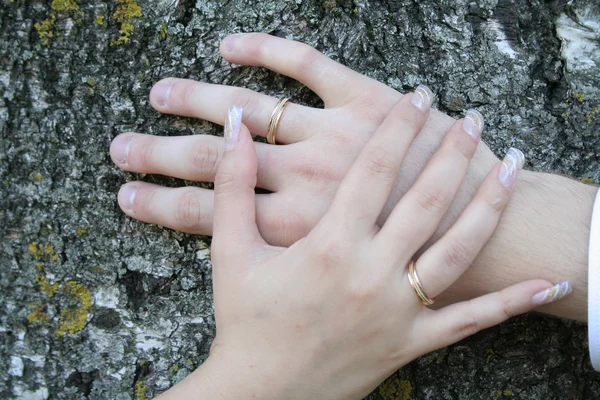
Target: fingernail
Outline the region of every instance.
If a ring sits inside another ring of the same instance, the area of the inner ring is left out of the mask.
[[[152,88],[151,92],[151,96],[156,104],[160,106],[166,106],[167,102],[172,89],[173,84],[164,81],[158,83]]]
[[[535,305],[539,305],[548,304],[559,300],[563,298],[572,292],[572,287],[568,281],[562,281],[557,284],[536,294],[532,298],[532,303]]]
[[[120,164],[128,164],[128,157],[130,150],[132,141],[135,138],[131,135],[121,135],[115,139],[112,145],[112,152],[115,160]]]
[[[484,118],[482,114],[478,111],[474,109],[469,109],[466,113],[465,118],[463,124],[463,130],[471,136],[477,140],[481,134],[483,130],[484,124]]]
[[[230,52],[231,52],[235,50],[235,45],[240,35],[239,34],[235,34],[227,37],[223,40],[223,47],[225,51]]]
[[[228,112],[227,118],[225,122],[224,132],[225,146],[225,151],[233,150],[237,144],[239,140],[239,136],[241,127],[242,113],[242,108],[238,106],[232,106]]]
[[[434,97],[433,93],[427,86],[423,85],[419,85],[415,90],[412,95],[411,100],[412,104],[423,111],[427,111],[430,107],[433,101]]]
[[[133,213],[133,206],[137,190],[137,187],[131,184],[123,186],[119,193],[120,203],[124,210]]]
[[[506,189],[510,189],[514,184],[516,180],[517,172],[523,167],[525,158],[523,153],[519,150],[515,148],[510,148],[507,152],[505,157],[499,170],[498,177],[500,181]]]

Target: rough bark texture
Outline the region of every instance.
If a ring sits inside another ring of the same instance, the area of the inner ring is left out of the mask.
[[[85,2],[78,0],[0,0],[0,228],[2,236],[0,259],[0,397],[7,399],[144,399],[163,391],[190,372],[206,358],[214,332],[208,238],[191,236],[133,221],[119,211],[115,197],[121,183],[134,178],[169,185],[192,184],[162,177],[125,175],[112,165],[108,153],[109,142],[118,132],[130,130],[161,135],[219,133],[219,128],[200,121],[157,114],[148,104],[149,89],[160,77],[175,76],[243,86],[318,106],[320,100],[298,83],[264,70],[231,66],[219,57],[218,42],[229,32],[262,31],[307,42],[339,61],[402,91],[425,81],[438,95],[437,107],[453,116],[474,105],[485,113],[489,127],[483,139],[498,153],[515,144],[525,150],[530,168],[554,171],[599,182],[600,72],[600,11],[596,1],[486,0],[379,1],[375,0],[245,1],[139,0],[140,14],[134,0]],[[600,375],[593,372],[588,362],[586,326],[537,315],[518,318],[451,347],[422,357],[387,380],[368,399],[600,399]]]

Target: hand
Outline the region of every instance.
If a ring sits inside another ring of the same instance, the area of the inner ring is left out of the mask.
[[[450,344],[540,304],[561,298],[571,290],[566,281],[555,286],[544,280],[527,281],[488,295],[433,311],[424,306],[409,282],[405,267],[434,232],[459,188],[478,143],[479,129],[467,133],[459,121],[453,126],[417,181],[392,211],[386,222],[380,228],[376,221],[394,185],[406,152],[426,120],[431,99],[426,88],[420,86],[415,93],[405,96],[395,105],[343,179],[330,208],[307,236],[288,249],[269,246],[259,232],[255,214],[257,171],[255,148],[248,130],[241,123],[241,109],[232,107],[225,125],[225,152],[216,177],[212,259],[217,333],[209,359],[201,369],[165,394],[164,398],[359,399],[366,395],[395,370],[422,354]],[[484,180],[473,200],[450,230],[418,258],[418,272],[425,294],[437,297],[464,272],[493,232],[512,192],[518,170],[522,165],[522,153],[512,148],[504,161],[496,164]]]
[[[256,143],[258,166],[257,186],[273,192],[256,197],[258,229],[269,244],[288,246],[306,235],[327,210],[341,180],[360,151],[393,105],[401,98],[401,94],[383,84],[355,72],[333,61],[307,45],[263,34],[230,35],[221,45],[221,53],[226,60],[239,64],[264,67],[299,80],[320,96],[326,105],[324,110],[289,104],[283,114],[277,134],[278,146]],[[122,169],[142,173],[160,174],[196,181],[213,181],[223,153],[223,145],[218,138],[206,134],[183,137],[158,137],[126,132],[116,138],[111,147],[112,160]],[[253,134],[266,136],[270,115],[278,99],[245,89],[177,79],[164,79],[151,90],[150,102],[159,112],[195,117],[221,124],[230,106],[236,105],[244,107],[244,122]],[[139,220],[190,233],[212,235],[213,194],[211,190],[189,187],[172,189],[141,182],[131,182],[123,186],[119,194],[119,204],[126,214]],[[416,140],[408,154],[397,182],[378,222],[383,223],[396,203],[415,180],[428,158],[439,145],[440,135],[452,125],[454,120],[434,110],[436,129],[426,129]],[[462,189],[441,226],[440,232],[444,232],[465,207],[488,170],[497,160],[483,143],[474,158],[478,168],[472,168]]]

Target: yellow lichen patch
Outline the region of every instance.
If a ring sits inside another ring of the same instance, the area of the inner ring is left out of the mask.
[[[110,44],[115,45],[123,44],[129,42],[131,35],[134,30],[134,27],[132,23],[133,18],[140,17],[142,14],[142,10],[136,0],[117,0],[117,7],[115,12],[113,15],[113,19],[120,24],[120,36],[117,38],[112,40]]]
[[[180,367],[177,365],[173,365],[168,368],[169,375],[172,377],[180,370]]]
[[[37,182],[41,182],[43,177],[41,173],[37,172],[33,172],[29,174],[29,178],[34,181]]]
[[[42,46],[46,46],[49,44],[49,40],[53,37],[54,22],[56,21],[56,17],[52,12],[49,17],[40,23],[33,24],[34,26],[42,42],[41,41]]]
[[[497,399],[498,398],[507,397],[511,397],[513,396],[513,392],[511,390],[507,389],[508,390],[498,390],[496,394]]]
[[[95,20],[98,25],[103,25],[104,23],[105,17],[103,16],[96,16]]]
[[[69,281],[60,288],[61,292],[71,295],[71,301],[68,307],[66,307],[61,310],[59,320],[60,324],[56,331],[56,336],[64,336],[66,333],[73,334],[83,329],[87,320],[88,314],[92,304],[92,295],[87,287],[75,281]]]
[[[76,235],[82,237],[86,235],[87,235],[88,232],[87,229],[86,229],[82,227],[77,227],[76,230]]]
[[[600,103],[593,108],[591,112],[586,115],[586,119],[588,124],[591,124],[592,122],[593,117],[600,111]]]
[[[56,11],[67,11],[78,10],[79,6],[75,0],[53,0],[51,4],[51,9],[52,9]]]
[[[32,311],[27,317],[28,323],[46,323],[50,321],[50,317],[45,311],[44,307],[40,301],[37,302],[32,304],[31,303],[30,307]]]
[[[28,245],[28,249],[33,258],[37,260],[43,260],[50,261],[48,260],[57,261],[58,259],[58,255],[55,250],[52,244],[48,243],[41,245],[36,242],[33,242]]]
[[[137,400],[147,400],[146,393],[146,385],[144,381],[140,381],[136,383],[135,388],[135,395]]]
[[[161,26],[160,31],[159,37],[163,40],[167,38],[167,24],[163,23]]]
[[[40,288],[40,290],[46,294],[49,298],[53,297],[57,291],[59,287],[59,283],[50,283],[47,278],[43,272],[41,272],[35,278],[36,282]]]
[[[379,393],[384,400],[410,400],[412,392],[412,384],[408,380],[391,377],[382,383],[379,387]]]
[[[580,180],[584,183],[589,184],[594,184],[595,182],[593,178],[588,177],[584,177]]]
[[[575,94],[574,95],[575,99],[580,103],[582,103],[583,102],[585,98],[585,94],[583,93],[577,93]]]
[[[28,249],[30,253],[35,259],[39,260],[41,257],[39,251],[38,244],[37,242],[33,242],[29,244]]]

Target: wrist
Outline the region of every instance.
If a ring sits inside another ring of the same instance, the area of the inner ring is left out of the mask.
[[[270,378],[270,375],[261,370],[262,366],[257,363],[243,362],[240,358],[221,353],[212,353],[205,362],[183,380],[157,398],[157,400],[234,400],[245,398],[267,400],[282,398],[276,396],[276,381]]]

